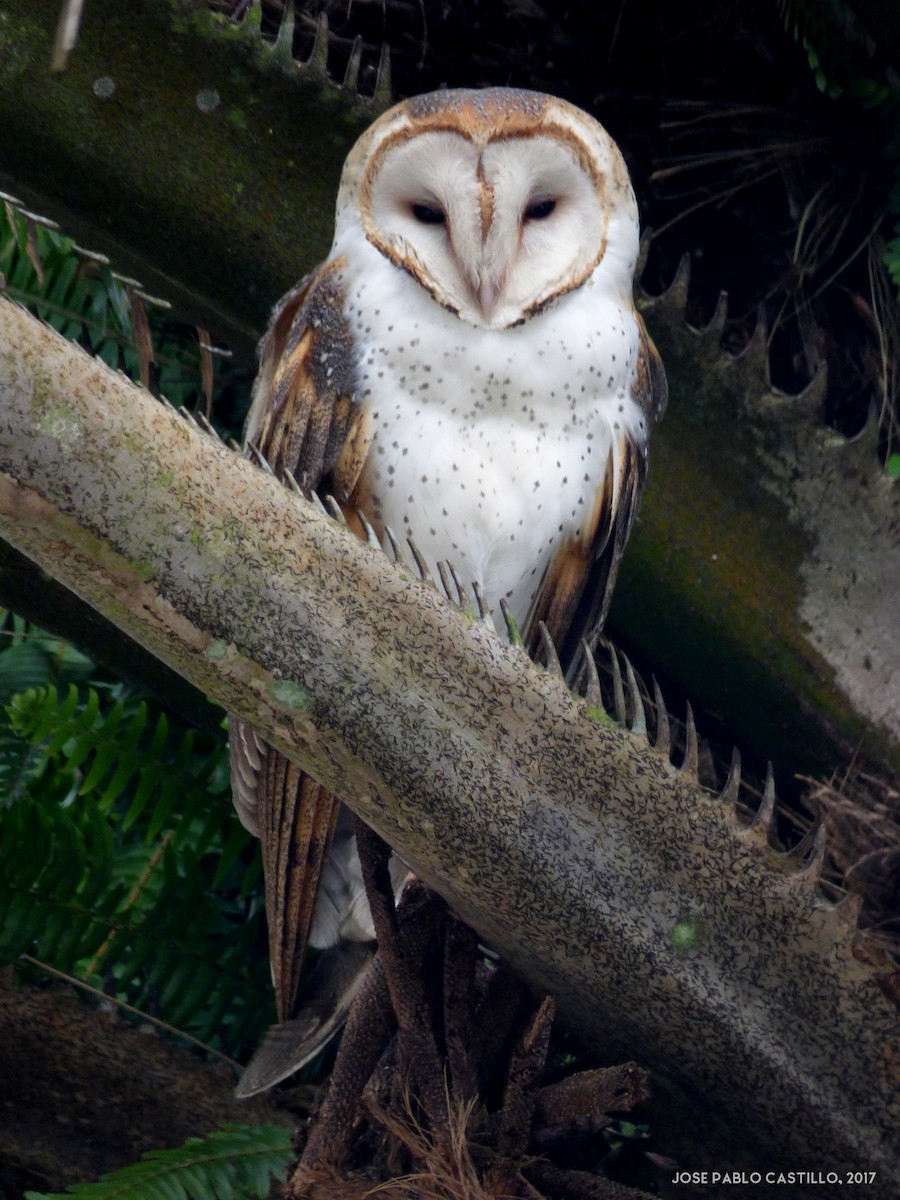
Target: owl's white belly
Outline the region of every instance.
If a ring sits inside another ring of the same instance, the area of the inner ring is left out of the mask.
[[[372,515],[400,537],[412,536],[434,573],[438,561],[451,561],[463,583],[478,581],[494,611],[504,596],[521,626],[554,554],[591,520],[594,501],[607,469],[611,449],[623,430],[640,442],[644,441],[643,416],[629,394],[639,345],[634,315],[593,290],[591,280],[551,308],[514,328],[493,331],[466,324],[426,297],[412,280],[393,269],[386,288],[375,289],[361,272],[345,313],[364,350],[357,356],[358,399],[370,409],[373,440],[367,477]]]

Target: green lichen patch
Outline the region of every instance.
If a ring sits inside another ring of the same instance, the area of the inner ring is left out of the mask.
[[[511,613],[508,613],[505,618],[508,626],[509,644],[520,647],[524,646],[524,640],[518,625]]]
[[[589,704],[585,704],[584,710],[587,716],[593,721],[598,724],[608,726],[612,726],[618,724],[613,717],[612,717],[601,707]]]
[[[280,680],[273,683],[268,690],[271,697],[277,704],[296,712],[301,712],[307,710],[312,702],[309,692],[302,685],[290,680]]]
[[[207,647],[204,653],[205,657],[209,660],[215,662],[221,661],[226,657],[228,650],[228,643],[220,639],[214,639]]]
[[[474,625],[476,618],[476,614],[473,606],[467,602],[464,606],[458,607],[456,610],[459,617],[466,628],[470,628]]]
[[[155,564],[149,561],[143,560],[135,560],[130,564],[135,573],[142,582],[147,582],[155,577],[156,571]]]
[[[702,930],[699,922],[694,919],[687,919],[676,922],[671,933],[671,941],[673,946],[678,953],[686,953],[696,948],[702,940]]]
[[[61,445],[74,451],[82,440],[82,431],[79,423],[65,407],[54,406],[49,408],[35,421],[34,426],[37,431],[51,437]]]

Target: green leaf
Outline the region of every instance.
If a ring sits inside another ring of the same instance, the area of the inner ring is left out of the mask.
[[[291,1129],[275,1126],[226,1125],[204,1138],[190,1138],[178,1149],[150,1151],[138,1162],[110,1173],[97,1182],[78,1185],[65,1193],[26,1192],[26,1200],[182,1200],[230,1200],[247,1200],[267,1194],[272,1177],[283,1179],[292,1154]]]
[[[240,825],[228,798],[224,747],[201,739],[170,716],[163,718],[140,699],[121,697],[115,689],[69,687],[62,694],[51,685],[15,694],[7,704],[8,726],[0,729],[0,782],[11,784],[0,807],[0,955],[7,963],[26,953],[69,973],[83,972],[114,985],[116,996],[137,1007],[152,1005],[159,1016],[232,1053],[257,1040],[272,1014],[257,854],[247,869],[249,836]],[[0,649],[0,659],[24,642],[14,627],[15,640]]]
[[[73,241],[38,225],[32,229],[45,277],[42,285],[28,255],[28,226],[25,218],[4,206],[0,207],[0,275],[5,279],[4,291],[44,319],[65,336],[81,342],[112,368],[124,367],[133,378],[139,378],[140,362],[135,346],[127,289],[114,278],[109,268],[77,252]],[[199,401],[201,382],[200,361],[196,337],[186,335],[183,327],[151,306],[148,313],[161,390],[175,406]],[[237,375],[244,390],[249,391],[250,370],[222,364],[216,371],[216,391],[233,384]]]

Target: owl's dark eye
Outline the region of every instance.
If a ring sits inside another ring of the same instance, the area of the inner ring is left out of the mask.
[[[543,220],[550,216],[554,211],[557,205],[557,201],[551,198],[538,201],[528,205],[524,212],[524,220],[529,221],[538,221]]]
[[[427,225],[444,225],[446,220],[446,215],[442,209],[438,207],[421,203],[413,203],[411,207],[412,214],[418,222]]]

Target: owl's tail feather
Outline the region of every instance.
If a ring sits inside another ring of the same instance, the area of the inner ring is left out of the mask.
[[[374,958],[376,947],[374,942],[342,941],[323,952],[298,997],[296,1015],[290,1020],[271,1026],[247,1067],[235,1090],[237,1098],[246,1098],[267,1090],[297,1071],[319,1053],[344,1024],[351,1004],[359,989]]]

